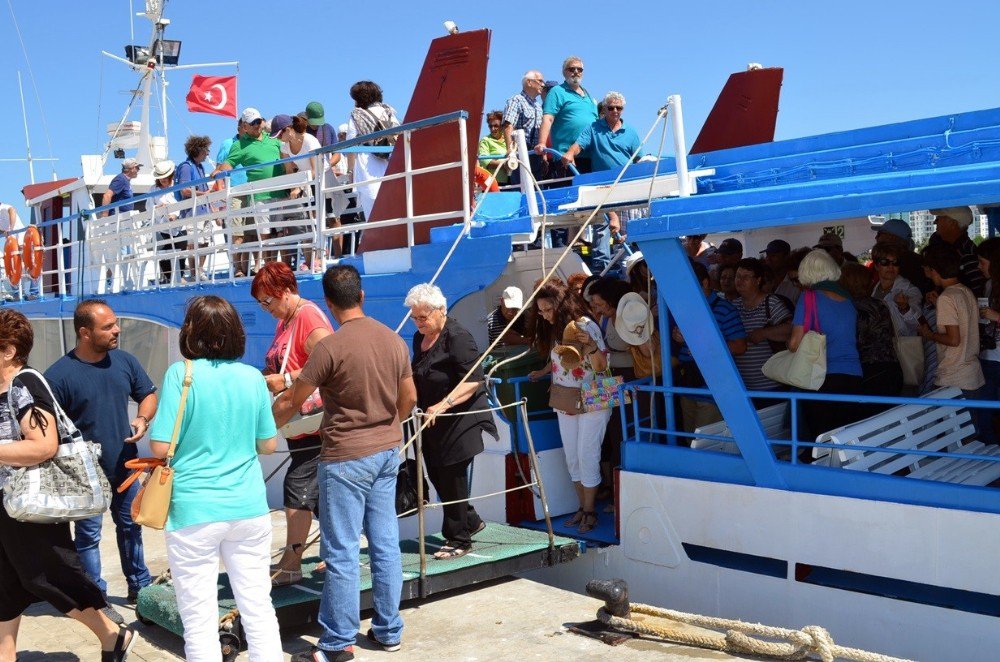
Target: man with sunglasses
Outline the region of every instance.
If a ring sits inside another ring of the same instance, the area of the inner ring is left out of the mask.
[[[563,64],[564,83],[551,89],[545,99],[543,106],[543,116],[537,143],[534,148],[537,154],[544,154],[547,143],[551,135],[552,148],[559,153],[565,153],[587,127],[598,119],[597,106],[596,102],[581,84],[584,69],[582,61],[578,56],[569,56]],[[566,177],[570,174],[563,163],[554,164],[549,175],[553,178]],[[580,172],[590,172],[590,159],[580,159],[575,165]]]
[[[242,132],[239,137],[232,145],[225,161],[219,163],[210,176],[222,171],[238,168],[247,168],[246,173],[247,181],[252,183],[284,174],[284,165],[267,165],[281,158],[281,143],[276,139],[264,134],[264,120],[257,108],[245,108],[241,115]],[[245,241],[253,241],[258,233],[262,242],[269,237],[265,228],[256,233],[252,228],[254,222],[252,212],[244,220],[243,232]],[[287,192],[283,190],[253,193],[254,204],[268,203],[271,199],[287,197]]]
[[[561,161],[564,166],[575,162],[580,153],[588,154],[592,171],[612,171],[616,174],[634,157],[639,157],[641,142],[637,132],[621,120],[626,100],[621,92],[607,92],[603,100],[604,116],[583,129],[571,145],[566,149]],[[600,273],[610,261],[609,229],[611,234],[621,232],[620,220],[617,213],[610,211],[607,215],[608,223],[593,224],[592,268],[595,273]]]

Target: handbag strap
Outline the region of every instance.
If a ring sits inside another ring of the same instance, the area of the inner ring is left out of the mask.
[[[171,459],[173,458],[179,435],[184,412],[186,407],[186,402],[192,381],[193,362],[189,359],[185,359],[185,372],[178,411],[175,421],[169,448],[165,457],[165,466],[169,467]]]
[[[817,294],[815,290],[807,289],[804,293],[804,318],[803,323],[805,333],[813,330],[821,334],[823,333],[819,323],[818,312]]]
[[[23,368],[15,375],[14,379],[23,374],[32,374],[41,382],[49,394],[53,404],[54,416],[59,434],[59,444],[63,443],[64,436],[76,439],[83,439],[78,429],[62,408],[47,381],[42,374],[31,368]],[[13,378],[7,394],[9,409],[14,426],[20,436],[20,423],[17,419],[16,412],[12,398],[13,384]]]

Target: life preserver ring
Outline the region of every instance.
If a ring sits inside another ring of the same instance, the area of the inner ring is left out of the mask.
[[[4,256],[4,266],[7,279],[12,286],[16,286],[20,283],[22,269],[21,250],[16,236],[10,234],[5,241]]]
[[[476,166],[474,176],[475,183],[478,190],[485,192],[495,192],[499,191],[499,186],[495,178],[485,169],[479,166]]]
[[[30,226],[26,229],[23,242],[22,255],[24,270],[32,279],[36,280],[41,276],[43,265],[43,261],[42,240],[40,232],[36,226]]]

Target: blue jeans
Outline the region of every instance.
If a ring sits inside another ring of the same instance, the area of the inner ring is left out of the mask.
[[[396,482],[399,460],[396,448],[361,458],[342,462],[320,462],[318,472],[320,495],[320,526],[324,543],[323,558],[327,565],[318,621],[323,630],[317,646],[325,651],[338,651],[354,645],[360,625],[360,536],[363,530],[367,537],[372,577],[372,589],[375,615],[372,620],[372,632],[381,643],[392,644],[400,641],[403,625],[399,610],[403,580],[398,525],[395,508]]]
[[[603,220],[599,223],[595,221],[591,226],[592,235],[591,250],[591,270],[593,274],[600,274],[609,264],[611,259],[610,238],[609,222],[606,215]]]
[[[126,579],[129,592],[135,592],[151,583],[151,577],[144,560],[141,527],[133,522],[131,516],[132,503],[140,488],[138,481],[134,482],[124,493],[118,493],[117,488],[121,481],[111,480],[112,496],[110,511],[116,528],[117,540],[122,571]],[[101,561],[99,545],[101,537],[103,517],[98,516],[75,522],[75,544],[83,567],[88,576],[97,583],[103,592],[107,594],[107,585],[101,576]]]

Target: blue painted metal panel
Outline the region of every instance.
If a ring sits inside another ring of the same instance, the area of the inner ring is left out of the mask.
[[[671,445],[630,441],[624,444],[622,450],[622,469],[632,472],[752,486],[756,484],[745,462],[736,455],[700,451]]]
[[[685,250],[677,240],[657,241],[655,250],[644,254],[657,282],[671,285],[659,288],[659,295],[669,308],[706,381],[714,393],[727,395],[716,399],[716,403],[731,428],[741,430],[737,442],[756,485],[763,487],[781,488],[785,485],[775,468],[774,459],[758,416],[746,392],[730,352],[692,270]]]

